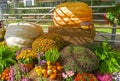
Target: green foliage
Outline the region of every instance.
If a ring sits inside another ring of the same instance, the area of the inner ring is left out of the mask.
[[[95,51],[95,53],[97,56],[99,60],[99,72],[103,73],[107,72],[111,73],[120,71],[120,62],[119,64],[120,60],[120,53],[117,51],[113,50],[111,46],[109,44],[108,46],[108,41],[107,40],[103,42],[102,41],[102,45],[98,44],[93,44],[92,46],[92,44],[86,47],[90,48],[94,53]]]
[[[118,23],[116,24],[120,25],[120,3],[118,3],[118,4],[113,7],[112,7],[108,9],[106,17],[110,22],[110,23],[114,24],[112,23]]]
[[[58,59],[60,57],[60,53],[59,53],[58,49],[52,48],[51,49],[45,52],[45,56],[46,60],[52,62],[50,63],[55,63]]]
[[[8,66],[12,65],[16,63],[15,58],[15,53],[17,49],[18,51],[18,48],[14,47],[10,47],[6,45],[0,45],[0,74],[2,72],[5,67],[10,67]]]

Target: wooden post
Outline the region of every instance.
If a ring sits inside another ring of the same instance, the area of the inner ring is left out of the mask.
[[[0,22],[2,19],[2,15],[1,6],[0,9]]]
[[[111,32],[112,36],[111,34],[111,41],[112,39],[111,45],[114,45],[116,36],[116,30],[117,24],[113,24],[112,29],[112,34]]]
[[[115,0],[115,4],[119,3],[120,1],[120,0]]]
[[[19,8],[18,7],[18,4],[19,0],[13,0],[14,2],[14,8]],[[18,13],[18,11],[19,10],[15,9],[15,14],[19,14]],[[16,18],[20,18],[18,17],[20,16],[16,15]]]
[[[112,32],[111,41],[112,39],[111,45],[115,45],[114,42],[115,44],[116,32],[117,25],[116,22],[117,22],[115,18],[114,23],[112,27]],[[119,0],[115,0],[115,4],[118,4],[116,3],[120,2]]]

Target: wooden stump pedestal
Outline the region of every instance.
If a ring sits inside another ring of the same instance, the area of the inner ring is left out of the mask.
[[[95,28],[94,27],[90,28],[86,28],[74,27],[62,27],[50,26],[48,29],[48,33],[56,33],[62,35],[62,37],[63,37],[65,41],[69,42],[71,44],[80,45],[84,45],[88,43],[90,43],[94,41],[95,33]]]

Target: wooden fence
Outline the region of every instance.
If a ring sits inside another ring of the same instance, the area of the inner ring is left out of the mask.
[[[95,41],[101,42],[107,39],[108,39],[108,41],[112,44],[120,44],[120,36],[119,36],[120,34],[115,32],[117,31],[116,30],[120,29],[119,28],[118,26],[114,24],[115,25],[106,25],[105,22],[103,14],[104,16],[104,12],[99,12],[95,10],[98,9],[98,8],[102,10],[103,9],[111,7],[112,6],[108,6],[108,5],[106,6],[89,6],[92,7],[93,11],[93,22],[95,23],[94,26],[96,29],[100,29],[103,28],[107,29],[111,29],[111,32],[109,33],[102,32],[96,31],[96,34]],[[53,16],[52,11],[53,11],[55,7],[27,7],[25,8],[13,8],[13,10],[17,11],[21,12],[19,11],[26,10],[36,10],[34,11],[41,10],[48,10],[48,12],[46,13],[35,13],[37,12],[31,13],[26,14],[28,13],[25,14],[23,13],[21,14],[17,13],[13,14],[2,14],[3,18],[2,20],[5,21],[18,21],[16,20],[23,21],[28,21],[37,22],[35,21],[42,22],[52,22],[52,14]],[[47,26],[49,25],[45,25],[43,26]]]

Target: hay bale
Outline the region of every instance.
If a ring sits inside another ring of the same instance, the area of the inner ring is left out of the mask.
[[[93,27],[85,29],[86,28],[76,27],[64,27],[50,26],[48,29],[48,33],[55,33],[59,34],[63,37],[65,41],[69,42],[70,44],[79,45],[84,45],[88,43],[90,43],[94,41],[95,33],[95,28]]]

